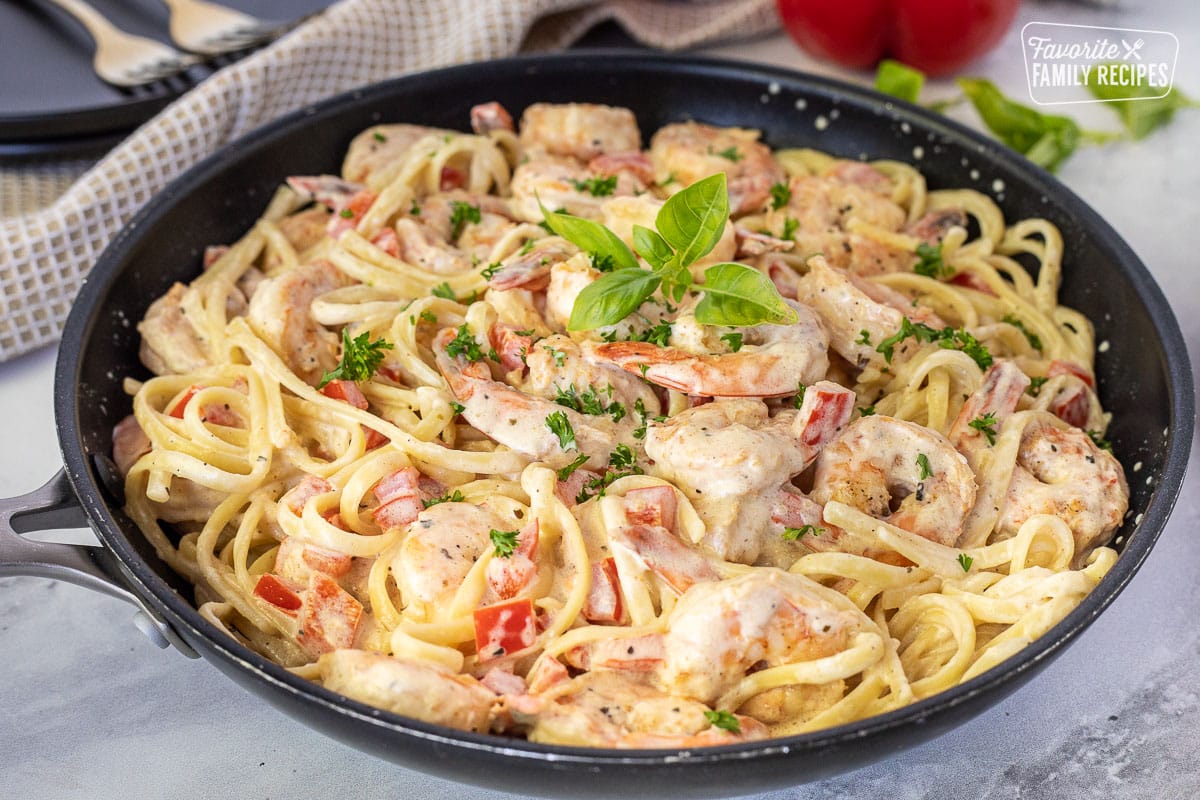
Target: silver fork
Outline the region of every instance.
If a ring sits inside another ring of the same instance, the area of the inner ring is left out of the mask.
[[[167,45],[148,38],[130,34],[117,28],[91,6],[81,0],[49,0],[80,21],[97,44],[93,59],[93,69],[101,79],[111,84],[123,87],[134,87],[154,82],[180,72],[197,61],[195,57],[181,53]]]
[[[172,40],[181,47],[187,50],[208,55],[216,55],[246,48],[270,38],[283,30],[283,26],[272,24],[249,15],[205,0],[162,0],[170,9],[169,29]]]

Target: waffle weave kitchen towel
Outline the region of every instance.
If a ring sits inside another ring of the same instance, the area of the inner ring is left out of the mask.
[[[81,282],[109,241],[146,202],[188,167],[266,122],[305,105],[374,81],[437,67],[567,47],[600,21],[616,20],[639,42],[656,48],[675,49],[760,34],[777,26],[774,0],[612,0],[602,3],[568,0],[343,0],[266,48],[214,74],[153,118],[96,164],[76,161],[0,169],[0,362],[56,341]]]

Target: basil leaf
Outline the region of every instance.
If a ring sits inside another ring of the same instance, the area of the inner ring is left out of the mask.
[[[1177,109],[1200,106],[1173,88],[1164,96],[1158,98],[1159,90],[1143,82],[1120,85],[1096,82],[1097,74],[1089,69],[1087,85],[1090,92],[1100,100],[1111,101],[1109,105],[1119,116],[1124,126],[1135,139],[1141,139],[1154,130],[1170,122]],[[1112,68],[1118,66],[1114,64],[1105,66]]]
[[[662,269],[675,256],[674,252],[663,238],[655,231],[639,225],[633,225],[633,242],[635,251],[650,264],[657,269]]]
[[[1077,149],[1082,133],[1077,124],[1068,117],[1043,114],[1033,109],[1015,102],[1004,96],[994,84],[983,78],[960,78],[957,82],[973,105],[988,128],[1005,144],[1028,157],[1031,161],[1052,171]]]
[[[912,103],[916,103],[925,79],[923,73],[900,62],[890,59],[884,59],[878,66],[875,81],[875,88],[879,91],[884,93]]]
[[[676,251],[675,258],[679,266],[688,266],[711,251],[723,235],[729,215],[729,207],[725,173],[717,173],[692,184],[669,198],[656,216],[656,226],[663,239]]]
[[[798,320],[798,313],[785,302],[770,279],[759,271],[745,265],[733,263],[721,263],[708,268],[705,272],[704,295],[695,308],[695,319],[703,324],[742,327],[763,323],[790,324]]]
[[[601,260],[610,260],[618,269],[639,268],[636,258],[625,243],[611,231],[600,223],[561,212],[552,212],[545,208],[539,200],[539,206],[544,214],[546,223],[551,231],[574,244],[582,250]]]
[[[617,323],[634,311],[658,288],[661,278],[654,273],[640,268],[630,269],[620,269],[606,274],[584,288],[576,298],[567,326],[570,331],[587,330]]]

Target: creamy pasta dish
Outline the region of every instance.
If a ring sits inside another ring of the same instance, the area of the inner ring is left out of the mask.
[[[630,110],[587,104],[532,104],[518,124],[495,102],[470,110],[471,133],[400,124],[375,125],[352,140],[339,175],[291,175],[241,240],[208,248],[200,275],[154,301],[138,327],[149,380],[125,379],[134,410],[113,432],[114,459],[125,477],[126,510],[169,566],[193,584],[200,614],[245,645],[328,689],[384,710],[453,728],[592,747],[672,748],[717,745],[810,731],[888,711],[966,681],[1001,663],[1063,618],[1101,580],[1118,555],[1108,545],[1129,509],[1126,477],[1103,437],[1108,421],[1094,390],[1092,324],[1057,301],[1063,241],[1044,219],[1008,221],[988,196],[968,189],[928,190],[921,172],[903,162],[843,160],[815,150],[769,148],[757,131],[680,121],[652,133],[648,149]]]

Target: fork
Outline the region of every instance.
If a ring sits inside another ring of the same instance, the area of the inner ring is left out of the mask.
[[[207,55],[216,55],[246,48],[277,35],[283,28],[244,13],[204,0],[163,0],[170,10],[169,29],[172,40],[186,50]]]
[[[49,0],[74,17],[86,28],[96,44],[92,68],[102,80],[119,87],[135,87],[154,82],[183,71],[198,60],[194,57],[184,54],[164,44],[148,38],[130,34],[117,28],[91,6],[81,0]]]

